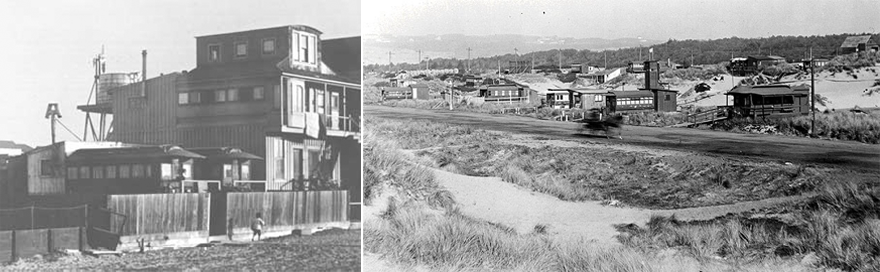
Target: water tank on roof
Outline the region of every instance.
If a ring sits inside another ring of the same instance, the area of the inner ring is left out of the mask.
[[[133,82],[132,78],[126,73],[106,73],[99,76],[98,92],[96,98],[98,104],[111,102],[110,99],[111,99],[108,92],[109,90],[120,86],[127,85]]]

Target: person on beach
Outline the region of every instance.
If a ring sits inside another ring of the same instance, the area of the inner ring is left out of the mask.
[[[255,236],[258,242],[261,238],[262,227],[266,224],[263,220],[260,212],[258,212],[257,214],[256,212],[256,216],[253,220],[252,219],[251,228],[253,232],[252,241],[254,241]]]

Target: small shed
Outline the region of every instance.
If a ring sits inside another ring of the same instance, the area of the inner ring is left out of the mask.
[[[529,101],[529,94],[523,86],[516,84],[499,84],[497,85],[489,85],[481,87],[479,97],[483,97],[486,103],[503,102],[517,103]]]
[[[809,113],[809,86],[805,85],[792,86],[786,85],[764,85],[760,86],[737,86],[725,94],[733,97],[733,104],[732,108],[735,115],[751,117],[760,117],[784,115],[804,114]]]
[[[544,105],[549,106],[553,108],[569,108],[571,103],[570,100],[570,94],[567,89],[547,89],[546,93],[545,91]]]
[[[871,51],[875,52],[880,50],[880,45],[873,41],[871,35],[861,35],[859,36],[850,36],[846,38],[843,42],[840,47],[840,53],[847,54],[856,52]]]
[[[382,96],[383,100],[400,100],[409,99],[413,97],[412,88],[406,87],[386,87],[382,89]]]
[[[654,110],[660,112],[671,112],[677,110],[677,96],[678,92],[674,90],[660,89],[655,89],[651,90],[654,95]]]
[[[205,159],[204,156],[185,150],[177,146],[164,145],[162,146],[150,146],[128,147],[93,149],[85,149],[74,152],[67,158],[66,173],[68,191],[109,194],[139,194],[189,191],[193,192],[204,191],[210,188],[200,188],[196,185],[186,186],[182,180],[193,179],[193,165],[195,160]],[[219,187],[219,180],[212,185]]]
[[[430,94],[430,90],[428,85],[423,83],[416,83],[418,84],[414,84],[410,85],[411,90],[413,95],[413,99],[418,100],[427,100],[431,98]]]
[[[566,90],[569,92],[569,108],[576,108],[588,110],[593,109],[602,109],[606,108],[606,97],[610,94],[608,90],[598,89],[576,88]]]
[[[639,111],[649,111],[654,110],[654,92],[647,90],[640,90],[638,91],[610,91],[606,100],[606,112],[611,113],[616,112]]]

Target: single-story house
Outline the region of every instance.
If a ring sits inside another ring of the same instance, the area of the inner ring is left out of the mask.
[[[725,94],[733,97],[733,103],[732,110],[735,115],[751,117],[761,117],[786,115],[805,114],[809,113],[809,86],[805,85],[792,86],[786,85],[762,85],[758,86],[737,86]]]
[[[846,38],[843,42],[840,47],[840,53],[847,54],[857,52],[871,51],[875,52],[880,50],[880,45],[873,41],[871,35],[862,35],[858,36],[850,36]]]

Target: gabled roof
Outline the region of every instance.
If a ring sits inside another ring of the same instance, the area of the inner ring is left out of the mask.
[[[572,88],[566,90],[571,93],[590,94],[610,94],[609,90],[602,89],[582,88]]]
[[[75,151],[68,157],[68,161],[73,162],[91,162],[95,161],[108,162],[114,162],[137,161],[161,159],[184,158],[193,158],[204,159],[204,156],[185,150],[177,146],[165,145],[161,146],[150,146],[128,147],[110,148],[88,149],[83,149]]]
[[[410,87],[415,88],[425,88],[430,87],[426,84],[422,83],[418,83],[414,84],[411,84]]]
[[[240,149],[231,147],[207,147],[205,148],[189,148],[188,150],[197,154],[201,155],[205,157],[209,160],[230,160],[234,159],[255,160],[264,160],[261,157],[245,152]]]
[[[808,95],[809,91],[809,87],[806,85],[791,86],[785,85],[760,85],[758,86],[738,86],[726,93],[726,95],[745,94],[750,94],[766,96],[796,95],[799,96]]]
[[[361,36],[322,40],[321,44],[322,58],[323,62],[340,76],[359,83],[361,76]]]
[[[648,97],[653,97],[653,92],[646,90],[641,90],[637,91],[610,91],[611,95],[608,96],[615,96],[619,98],[627,98]]]
[[[860,44],[864,44],[868,43],[871,37],[871,35],[861,35],[859,36],[851,36],[847,37],[841,45],[840,47],[843,48],[854,48],[858,46]]]

